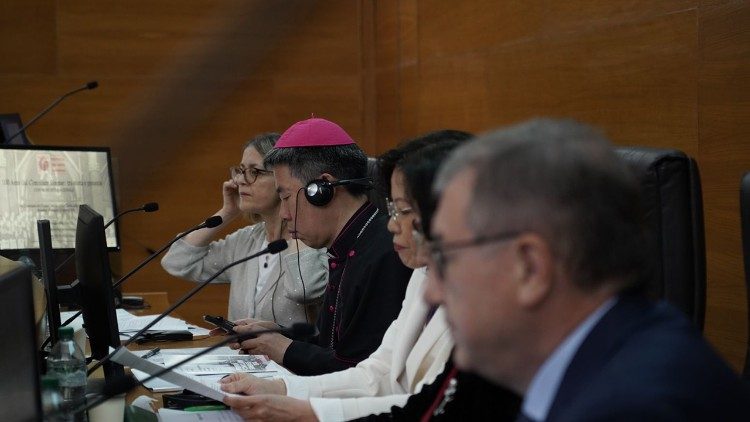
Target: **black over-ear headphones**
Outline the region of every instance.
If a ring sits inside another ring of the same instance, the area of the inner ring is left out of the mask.
[[[367,177],[368,178],[348,179],[337,180],[332,182],[322,179],[316,179],[309,182],[304,189],[306,199],[313,205],[318,206],[323,206],[327,204],[333,199],[334,187],[346,185],[359,185],[369,189],[373,189],[373,182],[371,178]]]

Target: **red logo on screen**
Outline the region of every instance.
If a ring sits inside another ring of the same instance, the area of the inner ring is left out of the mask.
[[[37,157],[38,169],[43,172],[45,172],[49,169],[50,165],[49,155],[40,155],[38,156]]]

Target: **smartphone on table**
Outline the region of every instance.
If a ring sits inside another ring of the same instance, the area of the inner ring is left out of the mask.
[[[236,324],[220,316],[204,315],[203,320],[223,330],[228,334],[237,334],[234,330]]]

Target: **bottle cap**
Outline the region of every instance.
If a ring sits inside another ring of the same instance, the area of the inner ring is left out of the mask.
[[[65,327],[59,327],[58,331],[59,337],[60,339],[69,340],[73,339],[74,333],[73,327],[67,326],[63,326]]]
[[[55,376],[51,375],[44,375],[41,380],[42,388],[46,388],[53,389],[59,388],[59,381]]]

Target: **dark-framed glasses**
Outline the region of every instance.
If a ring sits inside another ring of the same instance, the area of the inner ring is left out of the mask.
[[[470,240],[449,242],[442,242],[438,239],[433,239],[429,244],[431,258],[438,275],[440,279],[444,279],[447,265],[447,253],[463,249],[480,246],[490,243],[510,240],[520,235],[523,232],[517,231],[508,231],[486,236],[480,236]]]
[[[241,166],[234,166],[230,168],[230,174],[231,178],[235,183],[239,183],[243,181],[247,184],[251,184],[255,182],[259,175],[273,174],[273,171],[261,169],[255,167],[245,168]]]
[[[399,220],[399,217],[407,215],[413,212],[413,208],[409,207],[399,210],[395,204],[390,198],[386,198],[386,203],[389,217],[395,221]]]

